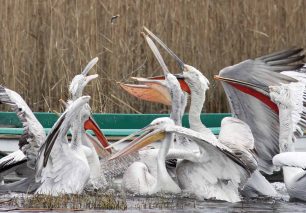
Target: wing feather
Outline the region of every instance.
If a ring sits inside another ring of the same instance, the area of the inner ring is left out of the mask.
[[[204,148],[204,149],[213,150],[219,153],[221,152],[222,153],[227,157],[247,171],[248,171],[250,175],[252,173],[254,169],[249,167],[242,161],[241,161],[239,157],[235,155],[235,153],[229,148],[218,141],[216,140],[212,140],[204,135],[201,134],[190,129],[178,126],[168,125],[165,127],[165,131],[177,134],[187,138],[195,142],[200,146]],[[209,154],[213,154],[210,151]]]
[[[44,142],[45,138],[45,132],[42,126],[33,113],[29,107],[20,95],[14,91],[8,89],[0,85],[0,103],[6,104],[10,105],[12,110],[16,113],[23,126],[24,130],[23,136],[24,134],[26,139],[26,144],[20,144],[21,149],[28,158],[28,163],[27,163],[30,168],[34,168],[35,164],[35,160],[39,146]]]
[[[258,157],[259,169],[267,174],[271,174],[277,168],[273,166],[272,160],[273,156],[279,153],[279,118],[277,113],[272,110],[266,105],[254,97],[238,90],[225,82],[222,83],[228,99],[233,115],[249,125],[253,134],[255,141],[255,147]],[[283,71],[300,69],[304,64],[300,62],[304,58],[303,49],[299,48],[291,48],[291,49],[280,51],[253,59],[249,59],[235,65],[223,69],[219,72],[220,76],[250,83],[260,87],[266,92],[265,94],[269,99],[269,86],[278,86],[299,81],[295,78],[284,74]],[[302,125],[306,123],[303,119],[300,123]]]

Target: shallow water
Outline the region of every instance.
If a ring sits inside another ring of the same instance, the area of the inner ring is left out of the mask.
[[[126,212],[197,212],[211,212],[215,213],[224,212],[280,212],[278,213],[287,212],[306,212],[306,202],[290,202],[283,183],[273,183],[274,186],[279,193],[279,197],[275,198],[263,198],[244,200],[238,203],[231,203],[219,201],[208,200],[204,201],[200,201],[193,198],[189,198],[187,194],[178,197],[176,196],[148,197],[142,197],[127,195],[126,199],[127,201],[127,208]],[[1,202],[14,196],[19,196],[19,194],[13,194],[9,195],[4,195],[0,197],[0,204],[1,206],[0,211],[4,212],[10,210],[9,212],[20,212],[20,210],[13,210],[14,207],[7,206]],[[82,212],[122,212],[122,210],[85,210]],[[51,212],[49,211],[38,211],[41,212]],[[52,211],[55,212],[64,212],[62,211]],[[32,210],[28,210],[27,212],[32,212]]]

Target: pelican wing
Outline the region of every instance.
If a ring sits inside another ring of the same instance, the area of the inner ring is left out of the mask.
[[[53,151],[50,157],[51,159],[43,170],[42,173],[41,178],[35,180],[39,180],[42,184],[35,193],[42,194],[46,194],[57,195],[61,193],[81,193],[83,189],[85,184],[89,178],[89,167],[82,161],[78,158],[71,158],[72,153],[68,142],[65,138],[57,137],[62,140],[54,144]]]
[[[71,125],[71,121],[78,115],[83,105],[89,101],[90,97],[88,96],[82,96],[76,100],[71,103],[65,111],[56,122],[53,126],[46,139],[45,143],[40,147],[36,163],[36,178],[38,181],[41,180],[43,168],[47,166],[50,154],[54,158],[64,152],[62,146],[68,146],[68,142],[66,137],[65,137]],[[56,144],[56,142],[57,140],[61,141]],[[56,149],[56,151],[52,151],[52,149]],[[53,148],[55,144],[55,148]]]
[[[292,123],[292,127],[294,132],[293,137],[293,141],[303,136],[306,129],[306,107],[305,109],[306,103],[306,77],[305,68],[303,67],[300,72],[294,71],[286,71],[281,73],[288,76],[289,76],[298,80],[298,82],[296,83],[292,83],[285,85],[281,85],[281,87],[286,87],[288,92],[289,92],[288,96],[283,95],[284,101],[285,102],[289,103],[292,107],[291,113]]]
[[[20,148],[27,157],[28,161],[28,166],[34,169],[35,163],[35,159],[37,155],[37,151],[40,146],[44,141],[46,136],[43,128],[31,110],[21,96],[17,93],[2,86],[0,86],[0,103],[6,104],[10,105],[13,111],[15,111],[19,119],[22,123],[24,130],[23,135],[26,141],[19,143]]]
[[[221,82],[228,98],[233,115],[249,125],[253,134],[255,141],[255,148],[258,154],[258,159],[259,169],[266,173],[271,174],[275,169],[272,162],[273,156],[279,153],[279,124],[278,109],[275,103],[270,100],[268,87],[291,83],[292,82],[297,82],[296,79],[281,73],[282,71],[300,69],[304,64],[292,64],[290,63],[299,62],[305,55],[301,55],[302,49],[295,48],[260,57],[253,60],[251,59],[247,60],[235,65],[222,69],[219,74],[221,77],[226,78],[234,79],[240,82],[246,82],[251,84],[255,87],[258,87],[260,92],[255,90],[253,91],[237,87],[237,85],[225,82]]]
[[[221,153],[227,157],[227,159],[229,159],[250,173],[254,172],[253,171],[253,168],[249,168],[244,162],[239,159],[231,149],[217,141],[218,140],[211,140],[211,138],[205,136],[205,135],[183,127],[171,125],[167,125],[165,128],[165,131],[177,134],[187,138],[195,142],[201,147],[205,150],[211,150],[207,152],[208,158],[210,154],[211,155],[215,155],[214,154],[210,152],[210,151],[217,153]],[[254,163],[256,164],[256,160]]]
[[[193,161],[193,159],[189,158],[180,162],[177,167],[176,172],[179,183],[182,188],[195,194],[200,199],[208,199],[213,198],[222,200],[226,200],[230,202],[236,202],[240,200],[238,189],[242,188],[256,167],[256,162],[254,158],[254,166],[250,167],[243,162],[231,149],[216,140],[209,140],[206,136],[186,128],[176,126],[166,127],[166,131],[181,135],[195,142],[199,145],[200,154],[197,161]]]
[[[27,158],[21,150],[18,150],[0,159],[0,176],[4,176],[7,174],[17,166],[25,163],[26,161],[27,163]]]
[[[238,158],[246,164],[249,168],[253,168],[254,171],[257,167],[257,165],[258,164],[254,163],[254,157],[250,150],[254,149],[254,138],[251,131],[250,127],[244,122],[236,118],[231,117],[227,117],[222,120],[221,125],[221,130],[218,138],[219,142],[225,145],[231,149],[238,157]]]
[[[306,152],[286,152],[278,154],[277,155],[273,157],[273,164],[276,166],[285,166],[296,167],[301,168],[305,170],[306,168]]]

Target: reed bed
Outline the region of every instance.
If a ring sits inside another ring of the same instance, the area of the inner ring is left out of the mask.
[[[142,113],[152,113],[167,112],[168,108],[158,104],[152,104],[137,100],[121,90],[115,82],[128,81],[130,76],[150,76],[162,74],[161,69],[147,46],[140,35],[142,26],[146,26],[156,34],[188,64],[195,66],[207,76],[211,83],[205,106],[205,112],[224,112],[228,111],[226,98],[220,83],[212,81],[213,75],[218,73],[220,69],[245,59],[254,57],[284,48],[295,46],[306,46],[305,34],[306,30],[305,18],[306,10],[306,1],[300,0],[191,0],[68,0],[1,0],[0,15],[0,83],[20,93],[30,105],[34,111],[43,111],[60,110],[59,99],[68,99],[68,85],[73,76],[80,72],[91,58],[98,56],[100,60],[92,73],[99,73],[99,79],[91,83],[85,91],[93,97],[91,103],[93,111],[98,112],[134,113],[138,111]],[[162,51],[167,64],[172,72],[177,72],[178,68],[172,59]],[[121,15],[111,23],[111,17],[117,14]]]
[[[31,195],[26,194],[22,196],[10,198],[11,199],[2,200],[0,207],[3,208],[9,206],[14,209],[18,210],[39,211],[37,210],[45,211],[43,210],[67,211],[71,210],[78,211],[89,209],[108,209],[125,210],[127,207],[126,198],[119,195],[119,196],[113,192],[107,192],[105,193],[91,193],[76,195],[78,194],[64,194],[56,196],[46,195],[37,195],[39,194]]]

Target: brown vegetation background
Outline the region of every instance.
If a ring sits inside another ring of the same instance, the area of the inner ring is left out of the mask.
[[[212,77],[221,69],[245,59],[288,47],[295,46],[306,46],[306,1],[300,0],[103,0],[0,0],[0,83],[20,93],[35,111],[59,110],[59,99],[68,99],[67,91],[70,80],[83,69],[89,60],[95,56],[99,57],[98,65],[92,72],[99,73],[99,78],[87,86],[86,93],[92,96],[92,107],[94,112],[102,112],[133,113],[137,111],[144,113],[157,113],[166,111],[167,107],[156,104],[146,103],[130,96],[121,90],[115,82],[120,81],[128,81],[130,76],[150,76],[162,74],[161,70],[149,49],[140,35],[142,26],[146,26],[157,35],[188,64],[195,66],[207,76],[211,83],[205,106],[205,112],[228,112],[226,98],[219,83],[213,81]],[[176,63],[164,53],[166,62],[174,73],[177,69]],[[111,16],[121,14],[115,23],[111,24]]]

